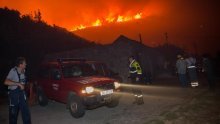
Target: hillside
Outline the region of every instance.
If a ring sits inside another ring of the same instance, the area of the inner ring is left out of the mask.
[[[10,10],[6,8],[0,8],[0,51],[1,57],[7,59],[5,60],[13,59],[17,56],[24,56],[31,60],[36,60],[36,58],[42,58],[43,55],[53,52],[63,51],[64,50],[80,48],[84,47],[92,45],[91,44],[91,43],[84,39],[69,32],[62,28],[55,26],[51,26],[40,20],[32,19],[34,18],[30,15],[20,15],[19,11],[14,10]]]

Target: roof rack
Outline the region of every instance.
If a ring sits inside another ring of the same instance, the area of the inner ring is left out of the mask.
[[[79,61],[83,62],[87,60],[86,59],[78,58],[58,58],[57,61],[59,62],[72,61]]]

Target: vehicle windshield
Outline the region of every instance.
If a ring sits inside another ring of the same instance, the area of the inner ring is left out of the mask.
[[[96,73],[89,64],[81,63],[77,64],[65,65],[62,70],[63,72],[64,77],[67,78],[75,77],[86,76],[91,76],[96,75]]]

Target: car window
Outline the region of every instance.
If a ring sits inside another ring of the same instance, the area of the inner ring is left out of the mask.
[[[64,73],[64,77],[77,77],[82,75],[82,71],[80,67],[76,65],[75,65],[68,67],[64,68],[63,75]]]
[[[95,72],[90,65],[83,63],[79,63],[81,64],[76,64],[68,65],[64,66],[62,70],[63,71],[63,75],[65,78],[72,77],[88,76],[91,76],[96,74]]]
[[[58,74],[60,76],[61,75],[60,70],[56,68],[52,68],[50,71],[51,74],[51,78],[57,80],[58,76],[57,78]]]
[[[109,76],[110,75],[109,68],[104,64],[102,67],[103,71],[105,74],[105,76]]]
[[[91,64],[95,67],[95,71],[96,71],[98,75],[105,76],[105,74],[104,69],[102,64]]]

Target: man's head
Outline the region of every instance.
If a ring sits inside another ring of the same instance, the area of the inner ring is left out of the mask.
[[[132,62],[134,59],[134,57],[132,56],[129,57],[129,62]]]
[[[25,69],[26,67],[26,59],[23,57],[18,57],[16,60],[16,65],[18,68]]]
[[[177,59],[181,59],[182,57],[182,55],[178,54],[177,57]]]

